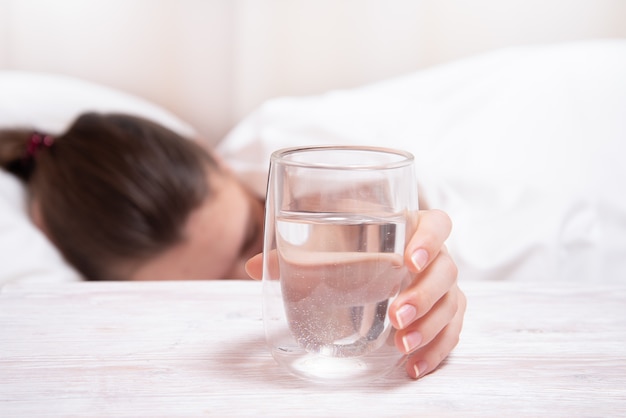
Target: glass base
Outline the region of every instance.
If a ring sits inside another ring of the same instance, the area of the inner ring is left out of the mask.
[[[384,347],[374,353],[356,357],[331,357],[321,354],[308,352],[299,347],[283,347],[272,349],[272,354],[275,360],[292,374],[300,378],[317,383],[343,385],[372,380],[383,377],[393,371],[403,362],[404,358],[394,347]]]

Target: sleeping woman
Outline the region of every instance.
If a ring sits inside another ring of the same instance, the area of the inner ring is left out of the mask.
[[[25,129],[0,129],[0,166],[20,178],[27,185],[28,206],[32,220],[86,280],[196,280],[260,278],[262,267],[259,255],[262,251],[264,201],[253,194],[214,153],[160,125],[148,120],[128,115],[87,113],[78,117],[65,133],[57,136]],[[390,306],[390,317],[395,328],[397,349],[408,354],[407,373],[411,378],[418,378],[435,370],[456,345],[461,331],[466,302],[464,294],[457,285],[457,269],[444,244],[451,230],[451,221],[445,213],[437,210],[420,211],[419,224],[406,249],[406,258],[416,278]]]

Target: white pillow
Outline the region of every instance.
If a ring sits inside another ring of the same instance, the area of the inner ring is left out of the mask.
[[[416,158],[422,206],[447,210],[455,225],[448,244],[460,269],[460,279],[495,280],[522,280],[613,281],[626,280],[626,165],[622,162],[626,151],[626,40],[605,40],[566,44],[505,49],[352,90],[334,91],[320,96],[281,98],[269,101],[242,122],[220,144],[217,151],[260,194],[264,193],[270,152],[286,146],[339,143],[377,145],[408,149]]]
[[[192,127],[170,112],[142,98],[108,87],[69,76],[21,71],[0,71],[0,127],[20,126],[34,126],[50,133],[61,133],[79,114],[90,111],[99,112],[117,112],[137,115],[151,119],[187,137],[192,137],[196,134]]]
[[[17,71],[0,71],[0,128],[15,127],[33,127],[51,133],[63,132],[79,114],[88,111],[128,113],[152,119],[187,137],[195,136],[194,129],[161,107],[135,96],[89,82],[65,76]],[[66,263],[58,251],[31,222],[26,212],[24,186],[11,174],[0,169],[0,252],[2,260],[0,264],[0,285],[11,282],[42,282],[49,283],[81,280],[80,276],[75,269]]]

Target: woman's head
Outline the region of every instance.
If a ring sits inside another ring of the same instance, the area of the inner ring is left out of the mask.
[[[24,158],[33,132],[22,130],[3,131],[0,135],[0,164],[27,181],[33,217],[68,261],[76,267],[87,279],[97,280],[129,279],[137,268],[185,240],[185,228],[190,215],[211,198],[211,182],[208,175],[221,172],[214,159],[202,147],[151,121],[126,115],[90,113],[80,116],[65,133],[55,138],[52,146],[41,149]]]

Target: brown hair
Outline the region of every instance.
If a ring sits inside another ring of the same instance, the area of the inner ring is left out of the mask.
[[[209,193],[208,169],[218,170],[216,163],[208,152],[199,145],[151,121],[129,115],[88,113],[79,117],[66,132],[55,138],[54,144],[46,149],[40,149],[29,159],[26,152],[33,131],[14,129],[0,131],[0,165],[26,182],[30,199],[37,203],[46,233],[68,261],[88,280],[106,280],[125,279],[124,273],[182,240],[182,231],[190,213],[202,203]]]

